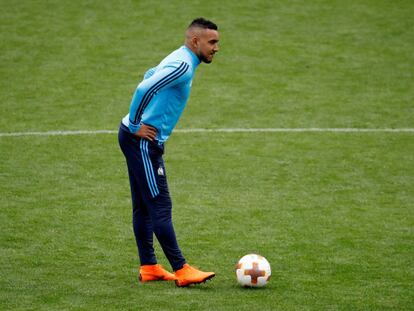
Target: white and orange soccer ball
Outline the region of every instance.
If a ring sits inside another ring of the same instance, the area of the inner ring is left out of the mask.
[[[271,268],[269,262],[262,256],[255,254],[249,254],[242,257],[237,264],[236,268],[236,272],[237,280],[239,284],[245,287],[261,287],[265,286],[268,282],[270,278],[271,274]]]

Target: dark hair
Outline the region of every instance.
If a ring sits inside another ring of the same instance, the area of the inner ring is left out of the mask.
[[[199,17],[201,18],[197,18],[192,21],[188,28],[194,27],[198,27],[206,29],[209,29],[218,30],[218,29],[217,25],[213,22],[209,20],[203,19],[205,18]]]

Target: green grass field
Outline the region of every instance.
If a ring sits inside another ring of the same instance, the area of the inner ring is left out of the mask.
[[[414,128],[414,3],[410,1],[208,1],[8,1],[0,0],[0,230],[0,310],[414,310],[414,132],[324,132],[174,133],[167,143],[165,159],[172,197],[175,228],[181,248],[189,263],[218,274],[211,282],[190,288],[176,288],[174,283],[139,284],[137,278],[137,254],[131,226],[131,205],[126,168],[115,134],[52,136],[6,136],[2,133],[65,130],[117,130],[121,118],[127,113],[131,96],[146,69],[153,66],[183,42],[183,30],[194,17],[205,16],[219,24],[222,48],[212,64],[200,66],[194,81],[191,99],[177,128]],[[264,289],[243,289],[236,284],[234,265],[241,256],[254,252],[265,256],[272,265],[272,280]],[[169,266],[157,244],[160,263]]]

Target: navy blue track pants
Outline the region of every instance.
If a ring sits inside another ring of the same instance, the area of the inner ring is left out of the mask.
[[[164,146],[138,137],[129,132],[129,129],[121,123],[118,135],[119,143],[121,149],[125,157],[128,170],[131,191],[133,214],[133,228],[138,249],[141,265],[156,264],[157,262],[153,246],[153,233],[154,233],[162,248],[174,271],[179,270],[186,262],[177,243],[176,237],[172,222],[172,205],[170,195],[168,189],[167,180],[164,163],[162,156],[164,152]]]

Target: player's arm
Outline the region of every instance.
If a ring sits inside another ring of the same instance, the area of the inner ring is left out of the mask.
[[[138,86],[131,101],[129,116],[129,128],[132,133],[137,133],[141,126],[140,121],[143,112],[157,92],[159,92],[165,89],[186,81],[191,78],[191,74],[189,71],[189,66],[186,62],[178,61],[170,64],[161,70],[152,73],[152,75],[145,75],[149,78],[144,79]]]

